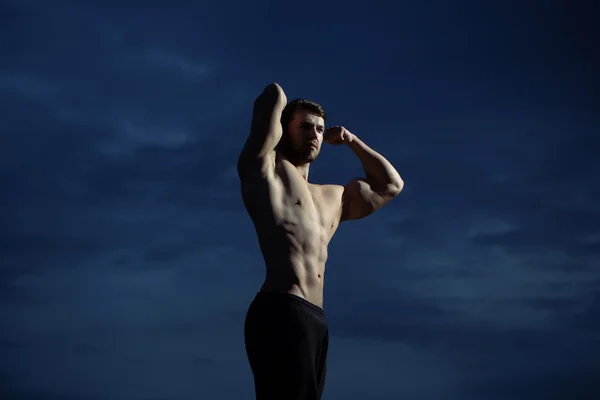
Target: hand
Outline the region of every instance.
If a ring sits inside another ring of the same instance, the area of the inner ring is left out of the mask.
[[[326,129],[323,139],[326,143],[336,145],[343,144],[347,144],[351,143],[354,139],[354,135],[349,131],[343,127],[339,126],[334,126]]]

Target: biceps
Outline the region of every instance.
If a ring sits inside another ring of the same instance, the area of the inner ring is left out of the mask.
[[[383,197],[379,194],[373,191],[371,187],[367,181],[363,179],[354,179],[345,187],[342,201],[343,205],[342,210],[342,220],[351,220],[363,218],[369,215],[382,206],[385,202]]]

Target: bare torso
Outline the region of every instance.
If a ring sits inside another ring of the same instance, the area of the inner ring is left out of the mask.
[[[261,290],[294,294],[318,306],[323,307],[324,272],[328,256],[328,245],[340,222],[362,218],[372,213],[396,196],[402,190],[403,182],[398,173],[388,161],[343,127],[332,127],[325,132],[323,111],[316,108],[285,114],[286,135],[282,140],[284,111],[287,106],[287,98],[279,85],[273,82],[255,99],[250,133],[238,159],[238,173],[241,184],[243,201],[255,227],[266,267],[266,277]],[[353,179],[346,185],[317,185],[306,182],[310,163],[315,160],[325,136],[328,144],[347,144],[361,160],[366,177]]]
[[[266,291],[291,293],[321,307],[323,303],[324,274],[328,255],[328,245],[340,222],[343,187],[336,185],[317,185],[309,183],[303,178],[295,166],[281,157],[276,157],[274,172],[268,175],[255,174],[245,177],[242,181],[242,194],[245,206],[254,224],[266,266],[266,277],[261,290]]]

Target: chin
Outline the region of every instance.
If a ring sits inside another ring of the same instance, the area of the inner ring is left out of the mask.
[[[309,163],[314,162],[318,157],[318,153],[314,153],[316,154],[311,154],[306,157],[306,161]]]
[[[307,151],[305,150],[296,150],[287,154],[290,160],[294,160],[293,162],[298,165],[311,163],[315,161],[318,157],[321,151],[317,149],[316,150],[312,150]]]

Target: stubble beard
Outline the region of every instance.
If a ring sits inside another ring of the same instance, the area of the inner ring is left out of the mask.
[[[320,153],[320,149],[313,149],[309,144],[307,149],[307,145],[297,146],[292,145],[289,140],[281,143],[281,145],[279,149],[283,156],[284,156],[296,166],[313,163],[318,157]]]
[[[310,146],[309,151],[306,156],[307,162],[310,163],[314,162],[318,157],[320,153],[320,149],[314,149],[311,147]]]
[[[294,158],[300,163],[305,164],[309,164],[313,162],[319,157],[320,149],[315,149],[308,145],[308,150],[304,144],[302,148],[294,150]]]
[[[319,152],[318,150],[313,150],[312,148],[308,151],[301,151],[295,150],[291,151],[287,154],[283,153],[292,163],[298,166],[305,164],[309,164],[313,162],[318,158]]]

